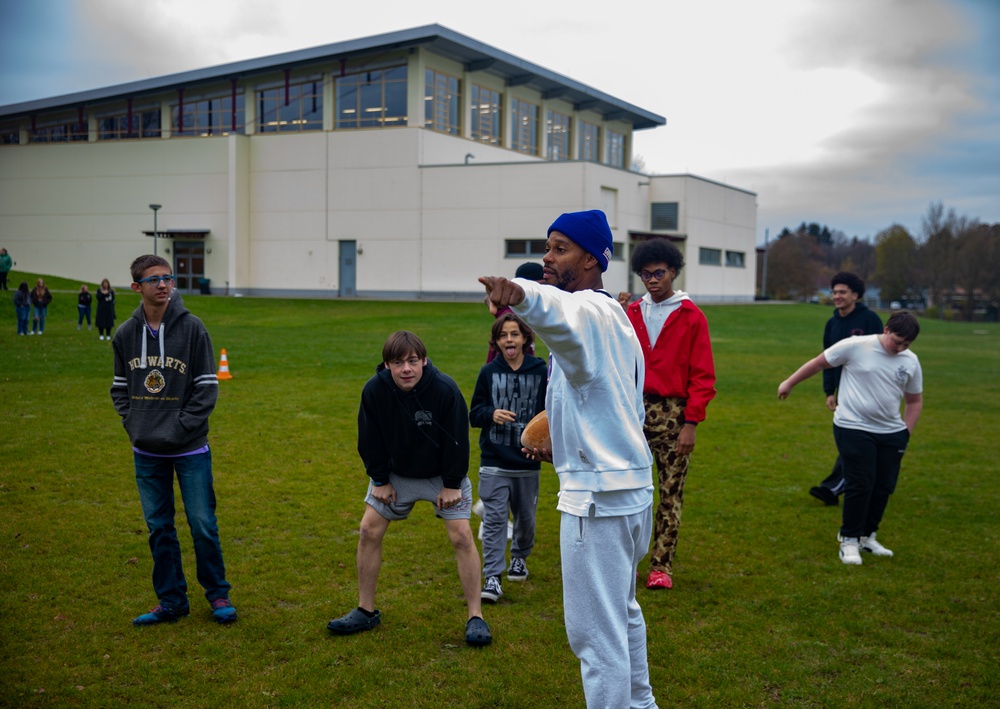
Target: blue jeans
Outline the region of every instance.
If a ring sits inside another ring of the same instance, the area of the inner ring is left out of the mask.
[[[182,567],[180,547],[174,522],[175,516],[173,479],[176,475],[193,540],[196,560],[197,577],[209,602],[228,596],[231,585],[225,580],[225,571],[215,512],[216,504],[212,474],[211,451],[205,453],[175,458],[160,458],[134,453],[137,484],[144,516],[149,530],[149,544],[153,559],[153,587],[161,606],[181,614],[189,613],[186,582]]]
[[[17,326],[17,335],[27,335],[28,331],[28,323],[30,312],[30,306],[16,306]]]
[[[85,317],[89,328],[91,325],[91,306],[78,305],[78,311],[79,313],[78,326],[82,324]]]
[[[34,332],[44,332],[47,307],[39,307],[35,306],[34,311],[32,330]]]

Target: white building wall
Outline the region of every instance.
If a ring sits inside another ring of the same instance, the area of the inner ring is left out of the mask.
[[[753,301],[756,272],[755,241],[756,219],[756,195],[718,183],[691,175],[657,176],[650,179],[650,203],[678,202],[678,234],[687,238],[677,246],[684,252],[686,266],[676,285],[701,302]],[[722,254],[721,266],[699,264],[699,251],[702,247],[721,250]],[[740,268],[726,265],[725,251],[736,251],[744,254],[744,266]]]
[[[647,177],[593,163],[553,162],[417,128],[70,144],[16,146],[0,149],[0,235],[22,269],[98,282],[106,276],[118,287],[128,282],[127,266],[136,255],[152,251],[152,242],[140,232],[153,228],[149,203],[160,203],[159,229],[208,229],[206,271],[217,293],[227,285],[230,293],[337,296],[339,285],[339,241],[356,241],[356,292],[363,296],[453,295],[472,298],[479,292],[478,275],[511,274],[525,258],[503,256],[507,239],[545,239],[547,226],[563,211],[606,208],[616,242],[626,247],[604,277],[610,292],[629,289],[629,232],[648,232],[650,201],[678,201],[687,267],[679,284],[700,300],[751,300],[754,281],[755,198],[753,194],[691,176]],[[745,252],[745,268],[699,265],[700,246]],[[163,255],[171,242],[159,240]]]
[[[153,229],[152,202],[164,205],[158,215],[158,229],[208,229],[215,235],[228,235],[228,146],[225,140],[174,139],[115,143],[89,143],[17,146],[0,152],[0,234],[20,269],[77,278],[82,282],[97,283],[106,276],[116,287],[129,283],[128,266],[137,255],[153,252],[153,240],[141,233]],[[210,260],[208,276],[225,281],[227,253],[224,240],[205,242],[219,247],[218,258]],[[171,241],[162,239],[158,243],[158,252],[165,257]]]

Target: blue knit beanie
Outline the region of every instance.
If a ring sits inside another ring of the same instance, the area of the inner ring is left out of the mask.
[[[599,209],[579,212],[565,213],[558,217],[548,229],[547,235],[554,231],[559,231],[596,258],[601,268],[602,272],[606,271],[613,253],[613,237],[605,213]]]

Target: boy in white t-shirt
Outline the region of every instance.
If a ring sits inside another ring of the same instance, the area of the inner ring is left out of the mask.
[[[845,467],[846,486],[840,535],[840,557],[844,564],[862,564],[861,550],[889,558],[893,553],[876,540],[876,534],[889,498],[896,486],[903,454],[922,410],[922,373],[918,357],[908,349],[919,333],[919,322],[910,311],[898,311],[890,317],[882,334],[854,337],[839,341],[805,364],[778,386],[778,399],[785,399],[795,385],[827,368],[843,366],[837,405],[834,415],[834,436]],[[906,403],[900,415],[901,401]]]

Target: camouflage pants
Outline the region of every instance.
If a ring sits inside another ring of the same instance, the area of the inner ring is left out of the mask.
[[[672,566],[678,539],[683,499],[683,492],[690,456],[677,454],[675,449],[681,428],[686,399],[643,395],[646,414],[644,433],[656,463],[659,489],[659,503],[655,512],[654,529],[650,569],[672,574]]]

